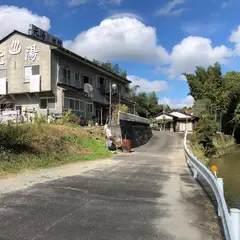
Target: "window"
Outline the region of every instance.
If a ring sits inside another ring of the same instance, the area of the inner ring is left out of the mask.
[[[101,89],[100,88],[104,85],[104,78],[102,77],[97,76],[97,88]]]
[[[89,113],[93,113],[93,104],[91,103],[87,103],[87,112]]]
[[[88,83],[92,85],[92,78],[91,78],[87,76],[82,75],[83,82],[84,84]]]
[[[0,69],[0,79],[2,79],[6,78],[6,69]]]
[[[40,99],[40,109],[47,109],[47,99]]]
[[[49,109],[55,109],[55,98],[48,98],[48,105],[47,105]]]
[[[79,81],[79,73],[75,73],[75,80],[78,81]]]
[[[64,109],[69,109],[70,105],[70,100],[69,99],[65,97],[64,100]]]
[[[52,97],[53,98],[41,98],[40,101],[40,109],[47,109],[47,108],[51,109],[55,109],[55,105],[56,99]]]
[[[24,80],[25,82],[29,82],[31,78],[31,76],[38,75],[40,75],[40,66],[38,65],[35,65],[31,66],[25,66],[24,69]]]
[[[75,84],[76,88],[81,88],[80,75],[79,73],[75,73]]]
[[[100,85],[103,85],[104,83],[104,78],[102,77],[100,77]]]
[[[67,78],[67,69],[64,68],[63,71],[63,76],[66,80]]]
[[[32,68],[32,75],[39,75],[40,73],[40,66],[38,65],[33,65]]]
[[[74,99],[70,99],[70,109],[74,110],[75,108],[74,103]]]
[[[84,82],[84,84],[89,83],[89,77],[85,76],[83,76]]]
[[[85,102],[84,101],[80,101],[80,111],[84,111]]]
[[[75,110],[78,111],[80,110],[80,105],[79,100],[75,100]]]
[[[81,101],[79,96],[75,96],[65,95],[64,100],[64,109],[72,109],[73,111],[77,111],[84,112],[84,109],[85,103],[82,99]]]
[[[67,70],[67,81],[68,85],[71,85],[71,71],[69,70]]]
[[[108,79],[106,79],[105,82],[105,88],[108,92],[109,88],[109,84],[110,84]]]

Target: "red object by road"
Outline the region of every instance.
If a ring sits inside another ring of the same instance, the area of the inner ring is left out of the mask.
[[[131,141],[127,139],[124,139],[123,142],[123,147],[122,145],[123,151],[128,152],[130,153],[131,151]]]

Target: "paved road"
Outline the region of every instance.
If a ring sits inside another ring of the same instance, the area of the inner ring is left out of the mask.
[[[0,240],[85,240],[89,239],[104,240],[109,239],[118,240],[145,240],[158,239],[203,240],[212,239],[208,231],[200,226],[204,216],[203,211],[206,199],[191,177],[185,163],[182,148],[182,135],[174,133],[155,133],[150,143],[137,149],[133,153],[118,155],[113,159],[117,164],[100,166],[85,172],[78,176],[64,178],[35,185],[27,189],[5,195],[0,200]]]

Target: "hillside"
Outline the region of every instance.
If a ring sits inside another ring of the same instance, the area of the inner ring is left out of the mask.
[[[9,125],[0,125],[0,175],[8,173],[14,173],[25,170],[30,169],[45,168],[65,164],[71,162],[91,160],[102,158],[109,157],[112,155],[106,149],[103,135],[100,129],[97,130],[86,129],[81,127],[78,125],[66,125],[44,124],[29,124],[15,125],[11,124]]]

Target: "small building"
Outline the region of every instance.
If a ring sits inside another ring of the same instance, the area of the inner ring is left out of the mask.
[[[162,113],[156,117],[157,122],[160,128],[160,130],[165,130],[173,132],[175,131],[175,123],[177,119],[178,118],[174,116],[167,113]]]
[[[198,119],[198,118],[192,115],[184,113],[180,111],[173,111],[169,113],[161,113],[155,118],[161,129],[170,131],[175,132],[183,132],[187,130],[188,131],[193,131],[194,125],[194,124]]]
[[[15,30],[5,37],[0,40],[0,115],[3,116],[2,112],[13,114],[17,111],[21,116],[25,112],[41,114],[53,114],[57,117],[61,117],[66,110],[71,109],[76,115],[84,117],[87,120],[92,120],[104,125],[109,115],[110,92],[112,105],[120,103],[125,104],[132,110],[133,106],[129,100],[127,87],[130,82],[126,79],[109,71],[81,56],[66,49],[62,45],[62,41],[56,37],[31,24],[28,34],[23,33]],[[117,86],[111,92],[110,86]]]

